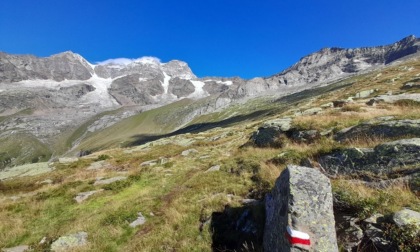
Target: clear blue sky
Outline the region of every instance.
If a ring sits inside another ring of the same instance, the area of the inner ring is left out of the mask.
[[[69,50],[80,54],[93,63],[112,58],[138,58],[142,56],[156,56],[164,62],[174,59],[186,61],[197,76],[240,76],[246,78],[258,76],[268,76],[277,73],[298,61],[301,57],[325,47],[356,47],[389,44],[411,34],[420,36],[420,0],[354,0],[350,1],[330,0],[206,0],[108,0],[0,0],[0,51],[17,54],[33,54],[37,56],[45,56]]]

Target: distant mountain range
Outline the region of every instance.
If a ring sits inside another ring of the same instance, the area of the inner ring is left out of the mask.
[[[35,141],[49,150],[42,158],[47,159],[54,155],[60,155],[68,149],[77,145],[82,139],[69,139],[65,134],[71,135],[75,130],[91,132],[105,128],[138,113],[185,99],[197,101],[202,100],[186,118],[174,130],[191,121],[197,116],[220,110],[236,102],[254,97],[276,94],[280,95],[328,84],[332,81],[378,68],[420,53],[420,40],[412,35],[395,43],[385,46],[350,49],[334,48],[326,48],[304,57],[291,67],[270,77],[259,77],[248,80],[237,78],[211,77],[197,78],[185,62],[174,60],[167,63],[162,63],[152,57],[146,57],[135,60],[115,61],[108,61],[94,65],[90,63],[81,56],[72,52],[66,52],[43,58],[27,55],[13,55],[0,52],[0,157],[7,156],[9,161],[4,166],[18,163],[13,161],[14,155],[23,155],[19,150],[14,152],[1,145],[7,143],[6,139],[23,134],[28,139]],[[59,150],[50,146],[56,146],[57,139],[67,142],[67,146]],[[114,111],[111,116],[104,117],[105,111]],[[100,127],[88,127],[98,124],[98,120],[102,122]],[[80,126],[89,122],[85,129]]]

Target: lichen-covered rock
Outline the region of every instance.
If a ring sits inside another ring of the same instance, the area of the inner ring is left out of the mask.
[[[401,228],[402,228],[407,225],[415,225],[419,231],[420,229],[420,213],[409,209],[404,209],[400,211],[395,213],[393,216],[393,220],[396,225]]]
[[[343,130],[337,133],[334,138],[338,141],[344,141],[350,139],[370,137],[386,137],[388,138],[405,136],[409,135],[414,136],[420,136],[420,120],[386,120],[389,118],[378,118]]]
[[[420,138],[414,138],[410,139],[403,139],[378,145],[374,149],[350,148],[342,150],[338,150],[328,155],[321,156],[318,161],[328,174],[332,175],[355,174],[368,172],[373,174],[382,175],[387,175],[392,173],[399,169],[416,164],[420,162]],[[409,174],[415,174],[420,170],[415,168],[410,170]]]
[[[281,143],[279,141],[279,137],[285,132],[291,130],[291,126],[292,118],[281,118],[283,119],[278,119],[267,121],[255,132],[252,135],[250,139],[252,143],[259,147],[280,147]]]
[[[312,251],[338,251],[336,238],[335,223],[333,212],[333,201],[330,180],[319,171],[311,168],[289,165],[276,181],[275,186],[270,194],[266,198],[266,221],[264,233],[264,251],[302,251],[301,249]],[[298,238],[304,240],[299,242]],[[310,246],[308,246],[308,237]]]
[[[63,236],[59,238],[51,244],[51,250],[54,251],[58,252],[63,251],[70,251],[75,248],[78,247],[83,246],[87,244],[87,240],[88,234],[85,232],[77,232],[79,233],[72,234],[65,236]]]

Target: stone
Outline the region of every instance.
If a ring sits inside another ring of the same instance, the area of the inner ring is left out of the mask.
[[[319,171],[315,169],[293,165],[289,165],[281,174],[277,180],[271,193],[266,196],[265,204],[266,206],[266,217],[263,244],[265,251],[302,251],[300,249],[314,251],[338,251],[336,236],[335,223],[333,209],[333,200],[330,182],[328,178]],[[290,236],[296,236],[306,240],[309,235],[310,246],[289,241]]]
[[[189,156],[189,155],[198,153],[199,152],[195,149],[189,149],[184,151],[180,154],[183,156]]]
[[[420,138],[413,138],[411,139],[403,139],[378,145],[374,149],[368,148],[350,148],[334,151],[333,153],[322,156],[318,159],[319,163],[328,174],[332,176],[339,175],[362,174],[366,172],[377,175],[387,175],[393,173],[402,167],[416,164],[420,162]],[[420,172],[419,168],[415,168],[404,171],[405,173],[412,174],[412,175]],[[400,171],[400,176],[405,174],[401,171]]]
[[[88,234],[85,232],[79,232],[77,233],[64,236],[63,236],[59,238],[51,244],[51,251],[57,251],[55,252],[65,251],[69,251],[73,250],[78,247],[85,246],[87,243]]]
[[[296,131],[292,131],[291,134],[290,138],[295,141],[298,142],[312,143],[313,142],[316,140],[320,139],[321,136],[318,130],[308,130],[300,131],[294,130]]]
[[[30,251],[30,249],[28,245],[22,245],[18,246],[9,248],[4,248],[0,251],[5,252],[21,252]]]
[[[334,103],[333,102],[330,102],[323,104],[319,107],[324,108],[330,108],[334,107]]]
[[[375,137],[381,137],[392,138],[410,135],[416,137],[420,137],[420,120],[390,120],[387,118],[376,118],[376,119],[368,121],[346,129],[339,131],[334,137],[335,140],[341,142],[347,140],[351,140],[356,138]]]
[[[209,169],[205,171],[205,173],[217,171],[219,171],[221,167],[219,166],[221,165],[216,165],[209,168]]]
[[[74,163],[72,162],[77,162],[79,159],[75,157],[62,157],[58,159],[58,162],[63,164]]]
[[[142,167],[148,166],[152,166],[157,165],[157,162],[159,161],[155,160],[151,160],[143,162],[139,165]]]
[[[100,161],[94,162],[91,164],[90,165],[86,170],[100,170],[104,169],[109,168],[112,166],[105,161],[106,160],[102,160]]]
[[[347,229],[343,230],[343,234],[340,238],[344,240],[344,246],[346,251],[351,251],[358,246],[361,242],[364,235],[363,231],[358,225],[352,224]]]
[[[259,129],[251,135],[250,140],[252,143],[259,147],[281,147],[281,141],[279,141],[279,137],[283,134],[291,129],[292,118],[282,118],[280,119],[276,119],[264,122],[261,127],[257,128]]]
[[[99,189],[101,190],[96,190],[92,191],[82,192],[80,193],[74,198],[77,203],[81,203],[87,199],[91,196],[99,192],[103,191],[103,189]]]
[[[350,101],[346,100],[336,100],[338,101],[333,101],[333,107],[337,108],[342,107]]]
[[[303,115],[314,115],[319,114],[321,113],[323,109],[319,107],[314,107],[316,108],[311,108],[303,111],[302,114]]]
[[[414,93],[412,94],[408,94],[390,95],[383,95],[376,97],[379,99],[381,99],[388,103],[393,103],[400,100],[410,100],[420,102],[420,93]]]
[[[107,179],[100,179],[94,182],[94,185],[103,185],[110,184],[117,181],[125,180],[128,178],[124,176],[118,176],[116,177],[115,177]]]
[[[355,98],[366,98],[370,96],[371,94],[375,92],[372,88],[371,90],[366,90],[358,92],[355,96]]]
[[[134,221],[129,224],[130,227],[134,228],[140,225],[141,225],[145,224],[146,220],[146,219],[142,214],[141,212],[138,212],[138,218]]]
[[[370,217],[363,220],[363,223],[370,224],[376,224],[374,225],[381,223],[379,222],[383,221],[384,217],[382,214],[376,213],[378,214],[375,214]]]
[[[170,159],[165,157],[161,157],[159,158],[157,163],[160,165],[163,165],[169,162],[170,160]]]
[[[292,119],[290,118],[279,118],[281,119],[277,119],[266,121],[262,124],[261,128],[273,128],[278,131],[287,131],[291,129]]]
[[[44,180],[39,182],[38,183],[42,185],[46,185],[53,184],[53,180],[49,179]]]
[[[392,244],[391,242],[386,239],[385,239],[383,230],[380,229],[371,224],[368,224],[365,229],[365,235],[372,243],[374,247],[380,249],[379,251],[396,251],[394,250],[388,250],[391,248]]]
[[[393,219],[392,217],[394,223],[399,227],[402,228],[407,225],[412,225],[416,226],[418,231],[420,230],[420,213],[409,209],[404,209],[395,213],[394,212]]]

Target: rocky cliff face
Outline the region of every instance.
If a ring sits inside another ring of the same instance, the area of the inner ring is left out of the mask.
[[[358,48],[354,49],[332,48],[325,48],[319,51],[304,57],[298,62],[291,67],[272,77],[268,80],[276,80],[280,83],[286,85],[293,85],[317,83],[328,81],[375,67],[381,66],[392,62],[403,57],[420,52],[420,40],[413,36],[409,36],[393,44],[385,46]]]

